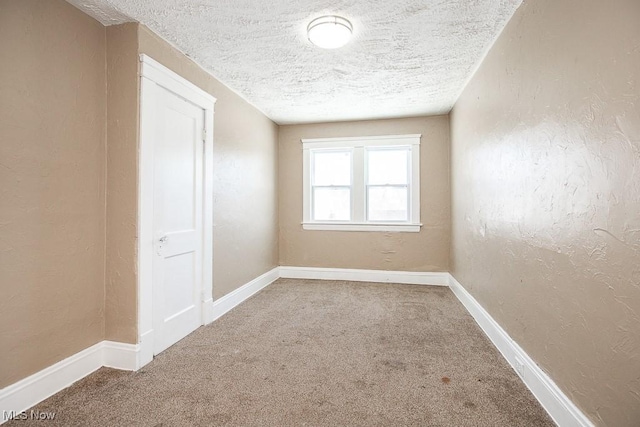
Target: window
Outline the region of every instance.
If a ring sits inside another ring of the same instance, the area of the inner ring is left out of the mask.
[[[403,231],[418,232],[420,228],[419,148],[421,135],[400,135],[393,136],[342,138],[303,139],[303,229],[310,230],[381,231]]]

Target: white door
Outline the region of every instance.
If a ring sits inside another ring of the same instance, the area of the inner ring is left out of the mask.
[[[167,89],[158,87],[155,106],[156,123],[155,140],[153,150],[154,163],[153,168],[153,223],[154,245],[153,268],[153,306],[154,354],[158,354],[202,325],[203,237],[203,186],[204,110]]]

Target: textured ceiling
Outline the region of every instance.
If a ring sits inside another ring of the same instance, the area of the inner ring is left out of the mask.
[[[236,0],[67,0],[106,25],[138,20],[175,45],[279,124],[400,117],[447,113],[486,52],[522,0],[292,0],[288,1]],[[314,18],[326,14],[337,14],[350,20],[354,27],[354,38],[345,47],[335,50],[324,50],[311,45],[306,38],[306,25]]]

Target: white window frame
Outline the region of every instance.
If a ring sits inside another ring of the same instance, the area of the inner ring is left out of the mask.
[[[419,232],[422,225],[420,221],[420,146],[421,134],[411,134],[407,135],[398,135],[359,137],[329,138],[302,139],[303,151],[303,229],[310,230],[408,232]],[[374,150],[388,148],[403,147],[408,147],[410,155],[409,174],[409,182],[408,221],[368,221],[366,217],[367,213],[366,181],[367,153],[369,149]],[[352,151],[351,212],[351,221],[312,221],[312,177],[312,158],[314,151],[347,150]]]

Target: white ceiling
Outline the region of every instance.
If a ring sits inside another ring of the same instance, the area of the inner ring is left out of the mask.
[[[67,0],[108,26],[129,21],[139,21],[176,46],[279,124],[386,118],[448,113],[473,72],[522,0],[201,0]],[[324,50],[311,45],[306,38],[306,25],[314,18],[326,14],[337,14],[350,20],[354,27],[354,39],[342,49]]]

